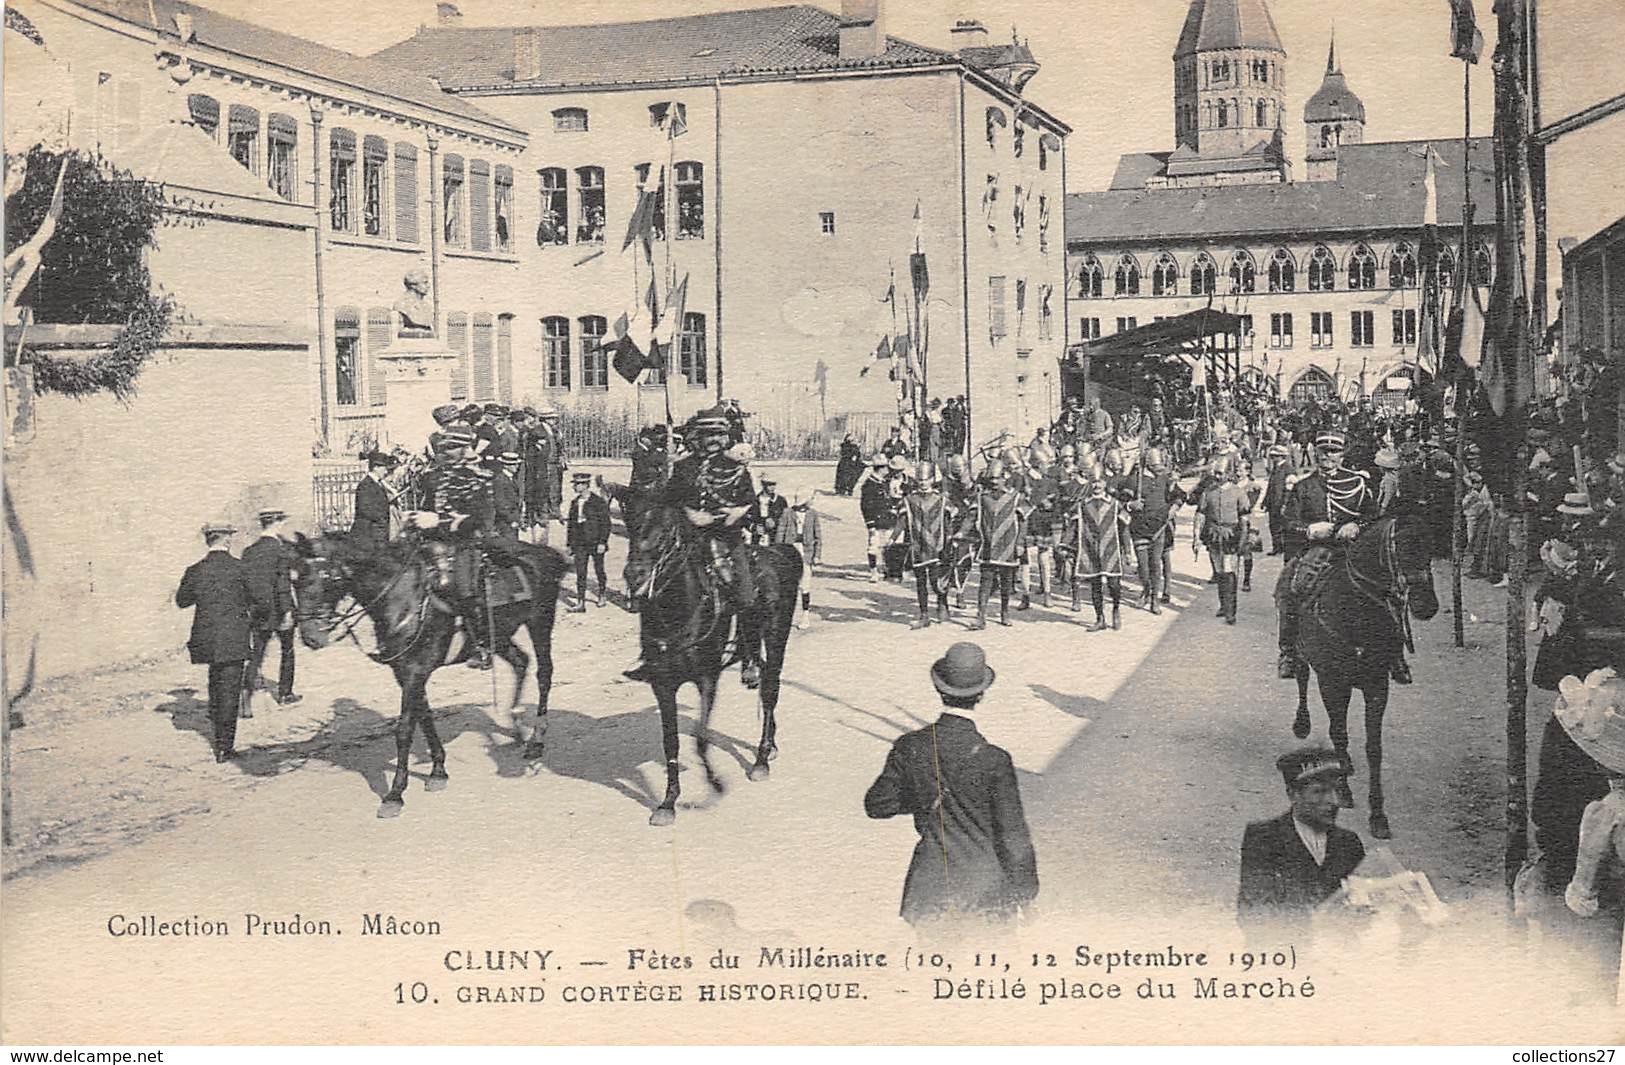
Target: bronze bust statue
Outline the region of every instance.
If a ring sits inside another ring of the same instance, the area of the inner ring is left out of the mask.
[[[416,339],[432,337],[435,332],[433,307],[427,298],[430,282],[427,272],[420,268],[409,271],[402,279],[406,292],[395,302],[393,309],[398,316],[397,337],[403,339],[412,338]]]

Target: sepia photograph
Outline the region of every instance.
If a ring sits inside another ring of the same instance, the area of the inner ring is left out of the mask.
[[[321,1047],[833,1046],[1519,1047],[1525,1061],[1610,1061],[1625,1031],[1625,9],[1615,0],[836,0],[4,0],[3,862],[0,877],[0,1045],[58,1053],[105,1047],[151,1062],[172,1047]]]

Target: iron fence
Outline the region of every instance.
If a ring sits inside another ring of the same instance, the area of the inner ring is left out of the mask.
[[[890,428],[898,422],[895,412],[854,412],[828,417],[821,417],[815,407],[810,414],[789,410],[747,411],[746,436],[760,459],[775,461],[832,461],[838,458],[841,440],[850,433],[866,452],[877,449],[888,437]],[[632,410],[561,410],[559,424],[568,457],[573,460],[624,459],[631,455],[640,426]]]
[[[366,475],[365,469],[358,465],[319,465],[313,475],[312,525],[318,531],[324,533],[346,531],[352,525],[354,514],[354,499],[356,487]]]

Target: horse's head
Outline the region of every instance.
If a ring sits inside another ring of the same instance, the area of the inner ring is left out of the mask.
[[[1390,545],[1386,548],[1390,556],[1389,569],[1401,579],[1407,592],[1410,612],[1417,620],[1428,621],[1437,614],[1440,606],[1433,584],[1431,530],[1421,514],[1405,512],[1391,519]]]
[[[623,574],[630,595],[634,603],[649,598],[659,571],[668,565],[685,545],[688,534],[688,522],[679,507],[656,503],[643,517],[633,533]]]
[[[336,612],[338,605],[349,593],[351,571],[344,544],[335,537],[325,535],[310,539],[300,534],[294,542],[293,584],[296,600],[296,620],[302,641],[312,650],[320,649],[328,644],[330,633],[329,622]]]

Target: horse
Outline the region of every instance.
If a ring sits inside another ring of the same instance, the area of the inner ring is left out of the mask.
[[[1407,642],[1404,612],[1424,622],[1436,616],[1439,608],[1431,567],[1430,532],[1419,515],[1404,514],[1380,519],[1362,531],[1332,563],[1321,582],[1300,602],[1296,678],[1299,698],[1292,731],[1299,740],[1309,736],[1308,683],[1312,669],[1328,716],[1330,738],[1347,771],[1352,774],[1347,717],[1353,689],[1361,690],[1365,712],[1366,753],[1369,770],[1369,825],[1374,838],[1390,839],[1391,827],[1385,812],[1381,778],[1383,720],[1389,696],[1391,665]],[[1339,800],[1346,809],[1353,807],[1353,796],[1345,780],[1339,784]]]
[[[717,578],[709,575],[708,547],[680,507],[645,499],[647,504],[632,535],[625,572],[630,602],[640,615],[640,641],[644,664],[635,676],[650,683],[659,707],[667,778],[665,797],[649,817],[651,826],[673,825],[679,792],[677,691],[686,683],[694,683],[701,699],[696,745],[709,785],[718,794],[725,789],[708,761],[710,719],[720,675],[729,662],[726,652],[730,627],[737,613]],[[755,632],[739,623],[734,658],[742,664],[742,677],[747,687],[757,687],[763,727],[754,762],[746,772],[751,781],[767,779],[770,761],[777,755],[776,714],[786,647],[795,612],[803,560],[794,544],[776,544],[746,548],[757,592],[758,616]],[[759,669],[759,682],[752,684],[752,675]]]
[[[314,651],[329,644],[335,632],[348,637],[364,617],[372,620],[378,650],[369,656],[392,669],[402,693],[396,729],[397,758],[392,785],[379,806],[378,817],[395,817],[402,812],[414,731],[422,728],[433,763],[424,788],[433,793],[448,785],[444,747],[438,735],[425,691],[429,677],[437,669],[467,660],[472,649],[468,640],[454,658],[450,654],[459,619],[435,604],[431,576],[414,545],[398,540],[371,554],[355,549],[341,536],[324,536],[313,539],[298,538],[295,544],[294,586],[297,624],[303,643]],[[516,716],[511,720],[530,760],[542,757],[553,668],[551,641],[565,560],[560,553],[544,546],[508,543],[500,549],[527,573],[531,598],[488,608],[491,652],[513,666],[516,684],[504,708],[512,714],[530,665],[530,657],[512,641],[520,627],[526,628],[536,655],[538,724],[529,734]],[[340,606],[347,597],[352,604],[341,612]]]

